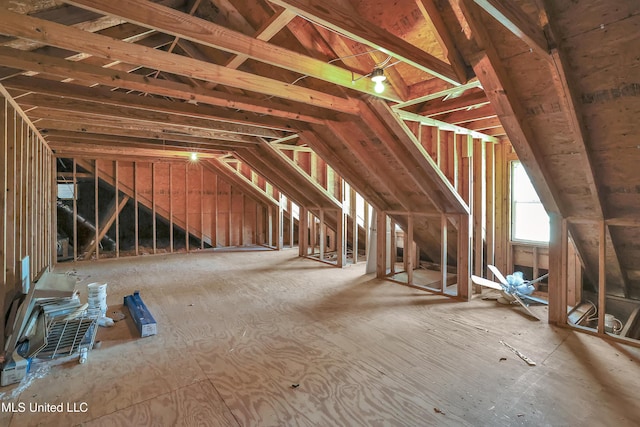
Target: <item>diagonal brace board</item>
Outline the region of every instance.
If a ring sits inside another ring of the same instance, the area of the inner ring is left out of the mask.
[[[97,237],[97,239],[93,239],[85,249],[83,259],[89,259],[99,243],[105,236],[115,221],[116,216],[119,215],[122,210],[130,198],[128,195],[123,195],[117,203],[115,198],[109,208],[108,214],[103,224],[97,225],[100,231]]]

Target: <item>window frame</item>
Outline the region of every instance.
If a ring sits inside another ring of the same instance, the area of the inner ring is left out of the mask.
[[[509,163],[509,238],[510,242],[535,246],[548,247],[550,242],[550,234],[548,240],[535,240],[518,238],[515,236],[516,228],[515,224],[516,222],[516,205],[517,203],[513,189],[515,177],[514,172],[516,163],[522,165],[522,163],[519,159],[515,158],[509,160],[508,165]],[[538,196],[538,202],[542,208],[546,210]],[[521,203],[525,202],[518,202]]]

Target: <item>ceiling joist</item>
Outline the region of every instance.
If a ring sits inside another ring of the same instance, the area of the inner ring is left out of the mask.
[[[356,13],[341,7],[337,4],[332,4],[330,12],[319,4],[306,0],[269,0],[270,2],[291,10],[306,19],[330,29],[351,39],[378,50],[398,60],[413,66],[436,77],[458,86],[463,83],[450,65],[400,38],[393,35],[382,29],[371,24],[364,20]]]
[[[54,23],[7,11],[0,15],[0,26],[5,34],[34,40],[50,45],[79,52],[85,52],[102,58],[136,64],[178,75],[224,85],[262,94],[286,99],[350,114],[357,114],[356,104],[351,100],[267,78],[182,56],[119,41]]]
[[[103,13],[119,16],[128,21],[190,41],[237,55],[231,62],[234,66],[227,69],[237,68],[242,62],[242,58],[249,58],[291,71],[371,95],[379,96],[373,89],[374,84],[368,79],[355,80],[352,72],[322,61],[298,53],[224,27],[145,0],[141,0],[134,3],[124,0],[115,0],[107,2],[96,0],[68,0],[69,3]],[[287,21],[279,21],[277,25],[281,25]],[[255,88],[250,90],[261,92]]]
[[[335,118],[331,111],[301,104],[289,105],[268,100],[257,99],[194,87],[183,83],[151,78],[139,75],[66,60],[45,55],[8,48],[0,47],[0,63],[12,68],[56,75],[63,79],[68,78],[82,81],[102,84],[109,87],[118,87],[135,91],[185,100],[191,103],[201,103],[238,110],[246,111],[261,115],[275,116],[286,119],[317,123],[322,123],[323,119],[328,117]]]

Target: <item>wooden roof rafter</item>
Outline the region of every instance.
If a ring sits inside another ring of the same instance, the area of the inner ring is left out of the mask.
[[[276,155],[297,172],[296,176],[302,178],[302,180],[319,192],[334,203],[336,208],[341,209],[343,203],[336,199],[334,195],[319,183],[301,167],[296,162],[291,159],[277,146],[283,142],[277,143],[271,143],[260,138],[261,146],[267,148],[272,153]],[[297,134],[296,137],[300,137]]]
[[[232,143],[212,143],[208,141],[201,141],[197,140],[187,141],[183,141],[173,138],[161,139],[145,138],[138,136],[134,136],[114,135],[102,133],[80,132],[52,129],[48,129],[42,134],[47,142],[55,142],[71,144],[76,143],[92,143],[97,144],[130,146],[134,148],[142,148],[165,149],[175,148],[222,154],[226,153],[235,148]]]
[[[0,17],[0,24],[4,33],[39,41],[59,47],[80,52],[84,51],[96,56],[142,65],[184,76],[240,88],[250,91],[338,111],[349,114],[357,114],[357,108],[351,100],[288,84],[270,78],[262,77],[177,55],[126,43],[61,25],[10,12],[4,12]]]
[[[63,78],[71,78],[84,81],[93,81],[109,87],[118,87],[126,89],[184,100],[193,103],[201,103],[222,107],[293,120],[322,123],[323,118],[334,116],[331,111],[305,105],[287,105],[267,100],[256,99],[193,87],[185,84],[166,80],[150,79],[144,76],[99,67],[82,63],[74,63],[66,60],[45,55],[22,51],[9,48],[0,47],[0,62],[10,67],[25,70],[29,70],[57,75]]]
[[[332,203],[328,200],[324,203],[316,198],[317,194],[313,191],[305,191],[307,188],[292,180],[290,176],[296,176],[297,172],[293,171],[287,164],[280,160],[274,160],[272,156],[263,148],[259,150],[253,149],[239,149],[233,155],[261,175],[267,177],[270,182],[284,194],[299,205],[304,206],[309,208],[332,207]]]
[[[196,146],[192,144],[187,144],[170,141],[162,144],[155,142],[133,142],[131,138],[116,140],[105,140],[97,138],[91,135],[86,135],[85,138],[70,138],[48,137],[46,139],[47,143],[55,150],[59,148],[63,150],[72,150],[87,147],[94,148],[98,151],[102,151],[106,147],[107,149],[126,148],[130,148],[135,151],[136,149],[189,153],[196,152],[207,157],[213,157],[227,152],[220,148],[213,148],[202,145]]]
[[[102,2],[98,0],[67,0],[69,3],[103,13],[115,15],[132,22],[200,44],[231,53],[237,56],[249,58],[298,73],[371,95],[378,96],[373,89],[373,85],[369,80],[354,81],[352,73],[336,66],[263,41],[260,37],[254,38],[215,24],[145,0],[138,1],[134,4],[124,0],[115,0],[108,2]],[[230,70],[238,66],[230,67],[224,67]],[[281,26],[285,21],[277,22]],[[232,60],[233,66],[238,60]],[[278,96],[275,92],[268,94]],[[250,90],[261,92],[255,88]],[[265,36],[271,32],[264,32]]]
[[[190,133],[195,129],[205,130],[214,137],[225,139],[250,142],[252,137],[281,138],[281,133],[269,129],[245,126],[211,119],[203,117],[194,117],[163,112],[131,108],[126,106],[116,106],[82,100],[72,99],[42,94],[29,94],[21,97],[19,103],[49,109],[73,112],[83,112],[104,117],[109,117],[115,120],[123,119],[128,121],[133,120],[150,123],[154,123],[160,126],[170,125],[183,127],[186,133]]]
[[[301,140],[306,143],[324,160],[329,164],[354,188],[373,206],[379,209],[388,210],[393,208],[383,196],[374,190],[382,188],[387,191],[389,195],[393,195],[386,182],[380,179],[380,177],[363,167],[354,167],[354,165],[363,165],[364,161],[357,151],[352,151],[347,149],[345,144],[335,145],[335,141],[339,141],[340,137],[339,133],[335,133],[327,126],[315,125],[316,129],[308,129],[300,133]],[[402,205],[396,201],[398,206]],[[337,147],[340,147],[340,152]]]
[[[81,138],[90,135],[95,138],[114,139],[122,139],[133,138],[145,140],[159,144],[174,143],[183,143],[188,146],[206,146],[212,148],[227,150],[231,150],[238,147],[237,143],[225,141],[216,141],[211,139],[174,132],[165,132],[161,129],[155,128],[155,131],[151,132],[146,129],[127,129],[120,126],[97,124],[94,122],[85,122],[81,121],[69,122],[64,120],[44,119],[36,119],[38,127],[41,131],[43,135],[50,135],[54,137],[73,138],[74,136]]]
[[[583,117],[579,101],[579,91],[575,84],[566,76],[569,68],[568,55],[564,46],[557,36],[558,30],[554,21],[549,21],[548,12],[553,6],[549,1],[539,0],[544,9],[544,18],[547,22],[547,32],[552,43],[544,46],[548,51],[551,47],[550,60],[552,61],[556,76],[554,83],[558,88],[558,92],[562,94],[568,117],[576,137],[576,142],[579,148],[580,161],[585,172],[588,187],[591,193],[595,195],[597,202],[595,207],[596,215],[601,218],[607,219],[609,215],[601,186],[597,181],[593,158],[588,146],[589,140],[589,133]],[[613,233],[607,230],[608,237],[612,242],[613,250],[616,266],[620,270],[624,295],[628,298],[630,291],[630,282],[629,275],[621,260],[620,247],[617,243]]]
[[[93,159],[98,158],[125,160],[139,160],[142,158],[148,161],[172,159],[181,159],[188,161],[191,154],[190,150],[172,149],[162,150],[158,149],[119,147],[115,147],[103,145],[89,144],[78,144],[68,145],[56,142],[49,145],[55,152],[57,157],[72,157]],[[216,154],[203,153],[202,158],[214,158]]]
[[[279,132],[292,132],[296,130],[291,128],[291,122],[281,121],[273,117],[268,119],[256,116],[252,116],[202,104],[196,105],[180,100],[170,100],[153,97],[144,97],[126,94],[105,88],[89,88],[69,83],[62,83],[31,77],[20,76],[5,80],[1,83],[7,88],[26,91],[32,93],[55,96],[91,102],[98,104],[139,109],[147,111],[169,113],[173,115],[207,119],[229,124],[235,124],[242,127],[239,132],[269,137],[269,134],[258,132],[257,127]],[[278,137],[274,132],[271,136]]]
[[[456,45],[454,40],[445,24],[434,0],[415,0],[421,13],[432,22],[436,30],[436,34],[439,42],[445,52],[454,71],[457,75],[460,82],[465,82],[468,76],[465,61]]]
[[[526,43],[531,49],[542,55],[545,59],[550,59],[550,46],[541,27],[535,22],[530,19],[519,6],[512,1],[502,0],[473,0],[477,5],[494,18],[504,26],[517,37]]]
[[[524,108],[516,97],[517,92],[511,88],[512,84],[508,77],[501,60],[493,45],[479,14],[481,10],[472,0],[458,0],[466,20],[481,51],[475,57],[472,65],[483,86],[492,105],[496,106],[498,115],[521,159],[528,167],[528,171],[532,180],[545,207],[553,212],[561,212],[560,201],[560,194],[554,186],[540,154],[535,145],[530,142],[535,139],[532,131],[524,119]]]
[[[272,195],[268,193],[263,189],[247,178],[236,169],[218,157],[211,159],[206,159],[203,163],[204,167],[207,168],[213,172],[222,175],[228,181],[236,184],[255,199],[268,206],[279,206],[279,201],[275,199]]]
[[[354,40],[378,50],[398,60],[413,66],[457,86],[462,83],[449,64],[417,48],[408,42],[364,21],[354,12],[335,4],[331,4],[331,13],[324,8],[307,0],[268,0],[271,2],[285,8],[295,11],[298,15]]]
[[[67,121],[90,124],[99,125],[127,130],[135,130],[149,132],[162,132],[169,135],[173,134],[177,135],[199,137],[204,140],[219,141],[225,141],[233,143],[239,146],[252,146],[256,145],[256,141],[254,137],[231,133],[221,132],[201,127],[186,126],[177,124],[164,122],[160,120],[153,121],[132,119],[125,114],[116,116],[112,115],[110,116],[103,112],[97,113],[82,111],[78,111],[74,109],[63,109],[55,106],[53,107],[40,107],[30,110],[30,117],[62,122]]]

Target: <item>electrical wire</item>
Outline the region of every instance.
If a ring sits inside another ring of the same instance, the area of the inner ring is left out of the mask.
[[[389,55],[385,60],[380,63],[377,64],[376,63],[375,68],[384,68],[387,63],[391,60],[391,56]]]

